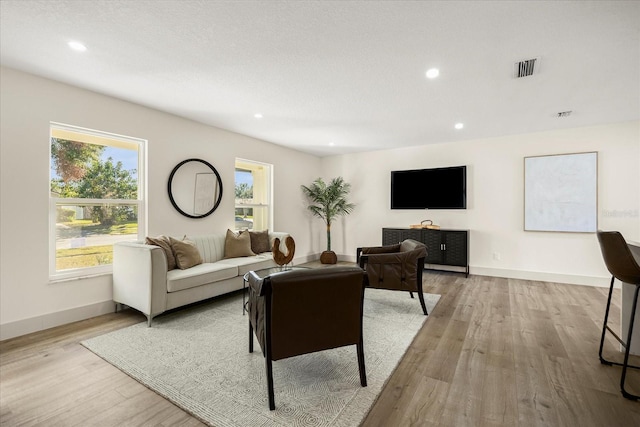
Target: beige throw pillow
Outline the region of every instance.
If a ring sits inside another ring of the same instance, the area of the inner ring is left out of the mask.
[[[195,244],[185,239],[181,241],[170,237],[171,247],[175,256],[177,267],[181,269],[186,269],[204,263],[198,249]]]
[[[258,232],[254,232],[250,231],[251,250],[256,254],[258,254],[271,251],[270,242],[269,237],[268,230]]]
[[[172,250],[169,238],[166,236],[161,235],[155,238],[149,237],[145,237],[145,244],[158,246],[162,248],[165,254],[167,262],[167,269],[172,270],[176,268],[176,260]]]
[[[256,254],[251,250],[251,241],[249,232],[240,232],[237,236],[232,230],[227,230],[225,243],[224,259],[237,257],[252,256]]]

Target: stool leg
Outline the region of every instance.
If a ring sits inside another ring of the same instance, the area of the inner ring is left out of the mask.
[[[634,400],[638,400],[640,396],[636,395],[630,393],[625,390],[625,383],[626,373],[628,366],[628,362],[630,351],[632,334],[633,330],[636,311],[638,301],[638,297],[640,289],[640,285],[637,285],[634,294],[634,299],[630,319],[628,334],[626,342],[625,351],[625,357],[624,359],[620,385],[623,396],[628,399]]]
[[[610,366],[613,364],[602,357],[605,336],[607,327],[611,301],[614,287],[615,276],[612,276],[611,281],[606,308],[603,326],[599,351],[599,356],[601,364],[605,364]]]

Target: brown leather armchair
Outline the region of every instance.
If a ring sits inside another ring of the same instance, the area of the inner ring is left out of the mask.
[[[373,247],[363,247],[357,249],[357,261],[360,267],[367,273],[368,281],[367,286],[373,288],[407,291],[413,299],[413,292],[417,293],[424,315],[428,314],[424,300],[422,285],[422,275],[427,254],[426,246],[422,243],[408,238],[399,244]]]
[[[360,379],[363,388],[367,385],[364,357],[362,327],[364,288],[364,274],[361,268],[354,267],[331,267],[318,269],[294,270],[277,273],[261,278],[253,272],[249,272],[249,352],[253,352],[253,335],[254,331],[265,357],[269,404],[271,410],[275,409],[272,367],[272,361],[319,351],[350,345],[356,345]]]

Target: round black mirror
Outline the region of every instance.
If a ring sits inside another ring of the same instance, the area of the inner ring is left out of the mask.
[[[175,209],[183,215],[192,218],[202,218],[212,214],[221,202],[223,189],[221,178],[216,169],[209,163],[200,159],[187,159],[175,166],[170,175],[168,182],[168,192],[170,200]]]

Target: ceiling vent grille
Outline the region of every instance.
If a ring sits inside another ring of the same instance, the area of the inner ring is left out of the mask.
[[[556,116],[558,118],[560,118],[569,117],[572,113],[572,111],[570,110],[566,111],[558,112]]]
[[[514,72],[514,78],[520,78],[525,77],[533,75],[536,69],[536,65],[539,65],[539,58],[534,58],[526,60],[520,61],[515,63]]]

